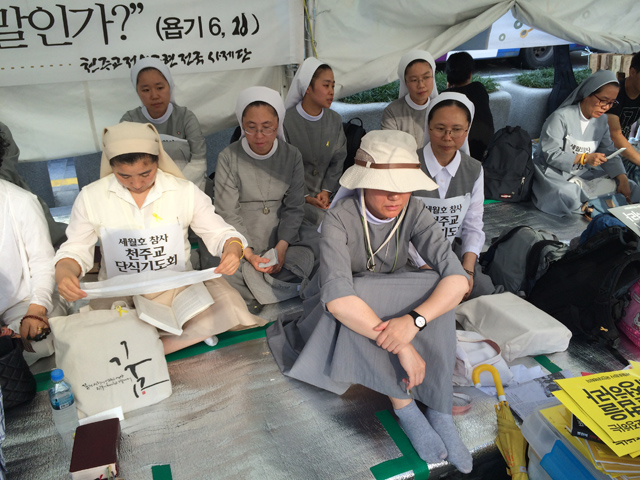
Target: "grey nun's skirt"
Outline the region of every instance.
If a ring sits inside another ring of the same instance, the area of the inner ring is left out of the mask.
[[[360,384],[385,395],[400,399],[415,398],[429,407],[441,412],[450,414],[452,410],[452,375],[455,362],[456,335],[454,309],[428,323],[424,329],[416,335],[412,343],[426,363],[425,379],[421,385],[414,387],[409,396],[405,391],[402,379],[407,376],[396,355],[377,346],[375,342],[345,327],[330,314],[320,300],[321,293],[317,274],[305,292],[304,311],[302,317],[292,321],[278,321],[267,329],[267,340],[271,351],[283,374],[341,395],[353,384]],[[428,270],[382,274],[368,273],[354,274],[353,280],[355,291],[384,321],[407,313],[422,303],[432,292],[440,278],[437,272]]]

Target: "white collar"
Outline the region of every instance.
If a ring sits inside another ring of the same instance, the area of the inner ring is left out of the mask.
[[[459,149],[456,153],[452,161],[447,166],[443,166],[439,163],[434,154],[430,143],[428,143],[423,150],[425,160],[425,164],[432,178],[434,178],[444,169],[448,172],[451,177],[455,176],[461,163],[461,155]]]
[[[410,97],[410,95],[408,92],[405,96],[405,100],[410,107],[416,110],[422,110],[426,109],[429,105],[430,101],[430,98],[428,98],[426,103],[423,105],[419,105],[414,102],[413,101]]]
[[[274,155],[277,149],[278,145],[278,139],[276,138],[273,145],[271,150],[267,154],[263,155],[258,154],[251,150],[246,137],[241,138],[241,145],[246,154],[252,158],[258,160],[265,160],[269,158]]]
[[[165,113],[165,114],[160,117],[156,119],[152,118],[149,113],[146,107],[142,105],[142,113],[145,118],[150,122],[156,125],[164,123],[168,120],[172,113],[174,108],[173,104],[170,102]]]
[[[579,104],[578,105],[578,109],[579,115],[581,122],[588,122],[592,119],[587,119],[585,115],[583,113]]]
[[[300,102],[296,105],[296,109],[299,114],[305,119],[309,121],[314,121],[312,122],[318,121],[323,117],[324,109],[321,109],[321,113],[317,116],[313,116],[309,114],[304,110],[302,106],[302,102]]]

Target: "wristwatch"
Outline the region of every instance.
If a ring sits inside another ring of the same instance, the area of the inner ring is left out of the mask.
[[[420,314],[414,310],[413,310],[408,313],[412,318],[413,316],[415,326],[421,331],[424,329],[427,323],[426,319]]]

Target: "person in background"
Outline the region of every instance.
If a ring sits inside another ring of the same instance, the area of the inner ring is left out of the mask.
[[[347,154],[346,141],[341,116],[330,109],[334,94],[335,81],[332,68],[315,58],[311,57],[306,59],[297,71],[285,100],[286,113],[283,126],[285,137],[290,144],[298,148],[302,155],[305,179],[305,218],[312,224],[317,226],[322,220],[325,211],[329,206],[331,197],[338,189],[338,182],[343,170],[343,164]]]
[[[384,110],[381,122],[381,129],[399,130],[409,133],[415,138],[417,145],[423,145],[423,140],[425,124],[425,111],[430,101],[436,97],[438,93],[434,78],[436,69],[434,59],[430,53],[422,50],[415,50],[407,53],[401,58],[398,66],[399,90],[399,98],[388,105]]]
[[[0,137],[3,137],[6,143],[5,154],[0,166],[0,179],[7,181],[31,193],[29,186],[19,173],[17,167],[20,151],[12,136],[11,132],[7,126],[0,122]],[[56,247],[66,240],[65,232],[66,228],[66,224],[54,220],[47,204],[40,197],[36,196],[44,213],[52,243]]]
[[[591,198],[615,192],[622,194],[630,204],[640,202],[640,193],[635,182],[629,180],[619,155],[606,159],[616,151],[610,135],[606,113],[615,103],[620,88],[615,73],[607,70],[599,70],[583,81],[567,98],[560,107],[549,116],[543,125],[539,142],[534,153],[534,178],[532,188],[532,200],[535,206],[543,212],[558,216],[582,213],[581,205]]]
[[[411,196],[414,190],[434,190],[437,186],[420,169],[414,138],[403,131],[373,131],[364,136],[353,165],[341,177],[340,199],[334,200],[321,226],[320,267],[304,294],[304,313],[300,318],[287,322],[278,321],[266,331],[270,349],[283,374],[341,395],[353,384],[360,384],[389,397],[401,425],[420,457],[429,464],[447,459],[465,474],[472,470],[472,457],[459,435],[452,418],[452,381],[456,343],[454,309],[468,289],[467,277],[438,224],[420,200]],[[410,242],[428,263],[432,270],[418,271],[405,269]],[[427,406],[425,415],[419,410],[417,400]]]
[[[310,268],[302,268],[309,276],[313,267],[313,254],[311,250],[299,246],[301,225],[303,221],[305,200],[304,170],[302,157],[298,149],[285,141],[283,129],[285,111],[281,96],[270,88],[257,86],[246,89],[239,94],[236,106],[236,115],[242,128],[241,138],[227,147],[219,154],[215,179],[215,204],[218,213],[249,241],[242,264],[230,282],[241,294],[253,312],[260,311],[265,304],[275,303],[299,295],[302,274],[296,268],[301,266],[299,255],[310,258]],[[283,286],[282,290],[275,287],[276,283]]]
[[[473,104],[475,108],[473,123],[468,133],[469,155],[477,160],[482,161],[489,142],[494,134],[494,123],[489,101],[489,96],[483,84],[477,81],[471,81],[474,69],[474,59],[466,52],[459,52],[451,55],[447,60],[445,70],[447,78],[447,88],[444,92],[456,92],[465,95]]]
[[[68,239],[60,248],[55,257],[55,276],[61,296],[71,302],[87,297],[78,281],[94,266],[94,250],[99,240],[102,253],[99,280],[145,271],[176,270],[191,270],[190,255],[191,246],[186,237],[189,226],[202,238],[208,249],[221,259],[215,273],[231,276],[237,269],[247,244],[246,239],[216,213],[209,197],[187,180],[163,148],[163,143],[153,124],[124,122],[104,129],[100,179],[84,187],[74,203],[67,232]],[[202,341],[206,341],[219,333],[264,324],[264,320],[249,313],[239,294],[221,276],[203,282],[215,303],[185,323],[181,335],[161,334],[165,355]],[[186,286],[144,296],[150,300],[168,306]],[[110,308],[114,299],[90,301],[93,309]],[[124,298],[130,306],[130,298]]]
[[[620,86],[616,101],[607,114],[611,138],[616,148],[627,148],[621,154],[628,177],[637,183],[640,181],[640,154],[629,141],[632,127],[640,118],[640,52],[633,55],[628,75]]]
[[[482,295],[502,292],[502,287],[496,290],[489,276],[484,274],[478,262],[478,258],[485,242],[485,235],[483,231],[484,174],[480,162],[470,156],[467,135],[475,121],[473,103],[461,93],[443,92],[427,108],[427,126],[425,132],[426,147],[417,150],[422,170],[438,185],[438,190],[413,192],[415,196],[421,199],[442,227],[444,235],[452,244],[453,249],[460,260],[469,278],[469,284],[464,299],[473,298]],[[416,266],[423,268],[426,263],[411,246],[410,253]]]
[[[174,94],[175,88],[169,68],[157,58],[147,57],[137,61],[131,70],[131,82],[143,105],[127,112],[121,118],[120,122],[152,123],[160,135],[163,143],[163,148],[179,168],[186,179],[191,181],[204,191],[206,182],[206,143],[199,123],[196,117],[190,110],[175,103]]]
[[[30,364],[53,353],[53,339],[49,327],[49,317],[67,315],[66,305],[54,291],[54,271],[53,264],[54,252],[44,214],[36,196],[25,190],[7,181],[0,179],[0,250],[2,254],[0,265],[0,323],[22,337],[25,348],[24,353],[25,360]],[[11,152],[9,143],[0,134],[0,166],[7,154]]]

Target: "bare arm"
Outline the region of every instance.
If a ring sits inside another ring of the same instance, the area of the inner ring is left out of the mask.
[[[640,165],[640,155],[630,143],[627,138],[623,135],[618,115],[608,114],[607,115],[611,138],[616,148],[627,148],[621,155],[636,165]]]

